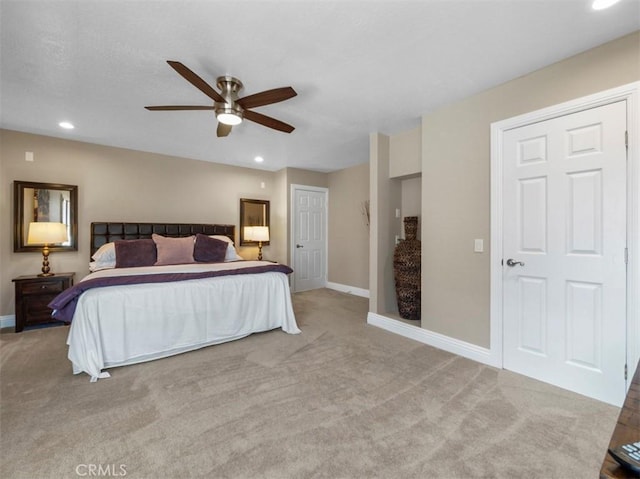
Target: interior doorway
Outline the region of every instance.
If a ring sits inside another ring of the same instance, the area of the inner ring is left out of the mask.
[[[327,279],[327,207],[328,188],[299,185],[291,185],[292,216],[291,229],[291,250],[292,266],[294,270],[292,286],[294,292],[304,291],[326,287]]]

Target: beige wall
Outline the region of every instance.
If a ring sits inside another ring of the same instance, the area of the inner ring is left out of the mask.
[[[390,137],[382,134],[372,134],[370,138],[370,209],[371,213],[370,236],[370,257],[369,261],[370,281],[370,294],[369,307],[371,312],[381,314],[398,312],[395,294],[395,287],[393,271],[394,236],[400,234],[401,219],[395,217],[395,209],[401,206],[401,196],[400,181],[389,178],[390,154]]]
[[[0,134],[0,169],[2,180],[2,205],[0,211],[0,220],[3,227],[0,232],[0,315],[13,314],[14,306],[12,278],[21,275],[39,273],[42,256],[37,253],[13,253],[12,231],[13,217],[13,180],[48,182],[78,185],[79,205],[79,248],[77,252],[51,253],[50,260],[53,272],[74,271],[79,279],[88,272],[89,250],[89,224],[93,221],[120,221],[212,222],[239,225],[239,199],[243,197],[271,200],[277,221],[283,208],[281,196],[274,194],[276,173],[178,158],[2,130]],[[279,248],[276,255],[269,245],[264,250],[266,258],[284,261]],[[251,259],[257,254],[256,248],[240,248],[240,253]],[[34,152],[35,162],[25,162],[25,150]]]
[[[276,209],[272,203],[270,213],[270,221],[272,226],[270,246],[273,257],[281,258],[284,263],[289,264],[289,253],[288,246],[289,238],[287,234],[288,230],[288,209],[289,211],[286,168],[276,172],[274,175],[274,201],[277,205]]]
[[[490,275],[489,263],[490,223],[490,123],[636,81],[640,79],[640,32],[627,36],[468,98],[424,116],[422,127],[422,269],[423,273],[422,296],[422,327],[455,338],[489,348],[490,329],[489,325]],[[485,254],[473,253],[474,238],[484,238]]]
[[[422,205],[421,201],[422,193],[422,183],[421,176],[404,179],[400,181],[401,185],[401,218],[408,216],[417,216],[419,228],[417,234],[417,239],[421,241],[421,231],[420,226],[422,223]],[[404,229],[404,225],[400,234],[401,238],[405,238]]]
[[[328,187],[328,174],[326,173],[312,171],[295,168],[286,168],[288,186],[294,184],[319,187]]]
[[[419,174],[422,170],[421,127],[418,127],[411,130],[394,135],[390,137],[389,150],[390,155],[389,174],[390,178],[396,178]]]
[[[329,200],[328,248],[330,252],[328,266],[328,281],[340,284],[369,290],[369,228],[362,210],[365,201],[369,200],[369,164],[363,164],[328,174]]]

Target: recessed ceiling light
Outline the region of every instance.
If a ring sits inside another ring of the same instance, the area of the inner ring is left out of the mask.
[[[61,128],[68,129],[74,129],[74,125],[72,123],[65,121],[61,122],[60,121],[59,125]]]
[[[258,163],[262,163],[264,160],[264,158],[260,156],[256,156],[254,159],[254,161]]]
[[[610,7],[615,4],[619,2],[621,0],[594,0],[592,4],[592,8],[595,10],[602,10]]]

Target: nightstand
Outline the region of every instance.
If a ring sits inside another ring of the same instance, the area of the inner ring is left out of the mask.
[[[36,275],[20,276],[12,280],[15,284],[15,332],[21,332],[25,327],[47,323],[58,322],[51,317],[52,310],[46,305],[61,292],[72,286],[75,273],[56,273],[54,276],[40,277]]]

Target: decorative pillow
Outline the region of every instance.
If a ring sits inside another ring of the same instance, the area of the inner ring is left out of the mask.
[[[194,236],[175,238],[166,237],[152,233],[152,239],[157,249],[157,259],[154,265],[164,265],[181,264],[194,263]]]
[[[116,264],[115,268],[150,266],[154,265],[156,258],[156,245],[152,239],[138,239],[134,240],[121,240],[115,241]]]
[[[196,236],[193,254],[193,257],[196,262],[223,262],[225,259],[228,243],[219,239],[214,238],[198,233]]]
[[[227,242],[227,248],[224,261],[226,262],[240,260],[244,259],[238,255],[233,242],[229,237],[222,235],[211,235],[210,238],[212,238]]]

